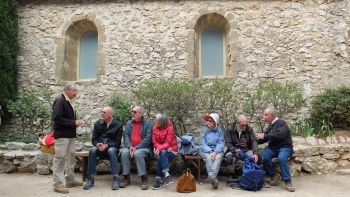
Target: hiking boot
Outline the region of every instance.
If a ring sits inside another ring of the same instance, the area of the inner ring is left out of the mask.
[[[87,180],[84,186],[84,190],[88,190],[92,188],[94,184],[94,177],[90,176],[86,178],[88,179]]]
[[[124,175],[124,179],[123,180],[120,184],[120,188],[126,188],[129,184],[130,186],[130,175]]]
[[[141,175],[141,189],[143,190],[147,190],[149,186],[148,185],[148,179],[147,175],[143,175],[142,177]]]
[[[115,176],[114,178],[113,176],[112,185],[112,190],[118,190],[120,187],[120,182],[119,177]]]
[[[162,188],[164,186],[161,180],[160,179],[156,179],[156,182],[152,187],[153,190],[158,190]]]
[[[58,186],[54,187],[54,192],[60,193],[64,194],[69,193],[69,189],[65,187],[62,185],[60,186]]]
[[[66,188],[70,188],[74,187],[83,186],[83,182],[78,180],[73,180],[72,182],[68,182],[68,184],[66,181]]]
[[[280,174],[277,172],[271,177],[270,185],[273,186],[277,186],[281,178]]]
[[[173,183],[171,176],[169,176],[171,175],[167,176],[164,178],[164,182],[167,186],[168,185]]]
[[[293,186],[291,181],[289,180],[290,181],[285,181],[285,186],[287,191],[291,192],[295,192],[295,187]]]
[[[213,179],[215,180],[211,183],[213,188],[214,189],[218,189],[219,181],[217,179]]]

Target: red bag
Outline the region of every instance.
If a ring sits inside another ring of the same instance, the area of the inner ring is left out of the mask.
[[[55,142],[54,137],[54,133],[52,132],[47,133],[44,137],[40,137],[39,139],[40,143],[41,144],[48,147],[52,145],[54,145]]]

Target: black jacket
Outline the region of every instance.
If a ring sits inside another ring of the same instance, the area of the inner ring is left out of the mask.
[[[253,150],[254,155],[259,153],[258,144],[252,129],[251,127],[247,126],[245,130],[243,130],[240,137],[238,132],[236,129],[236,125],[239,122],[235,121],[227,130],[225,133],[225,143],[227,147],[227,151],[237,154],[237,149],[242,149],[245,151],[249,150]],[[245,142],[246,147],[242,147],[240,143]]]
[[[54,137],[55,139],[62,138],[75,138],[76,136],[76,127],[75,123],[76,117],[73,109],[70,103],[65,98],[63,94],[62,95],[56,98],[53,104],[52,111],[53,128],[54,132]]]
[[[284,120],[280,119],[276,120],[272,125],[269,125],[264,133],[264,138],[263,140],[259,140],[259,144],[262,143],[268,142],[268,146],[271,148],[293,148],[292,140],[290,130],[287,124]]]
[[[92,137],[92,143],[95,147],[97,143],[101,143],[108,144],[108,147],[114,147],[118,149],[120,148],[122,135],[123,133],[123,127],[121,123],[114,118],[113,119],[111,123],[107,129],[107,125],[102,119],[95,121]]]

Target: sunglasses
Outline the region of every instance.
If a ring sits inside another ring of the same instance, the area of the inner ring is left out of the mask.
[[[137,111],[133,110],[131,111],[133,114],[138,113]]]
[[[245,124],[244,125],[240,125],[240,127],[247,127],[249,125]]]

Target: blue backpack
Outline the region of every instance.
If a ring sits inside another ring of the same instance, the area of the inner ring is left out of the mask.
[[[264,170],[255,163],[253,158],[251,157],[245,157],[242,169],[243,171],[239,184],[240,188],[251,191],[257,191],[264,187],[264,178],[265,174]]]
[[[188,154],[192,155],[196,154],[196,147],[194,137],[192,134],[185,134],[178,137],[179,145],[178,151],[179,155],[183,156]]]

